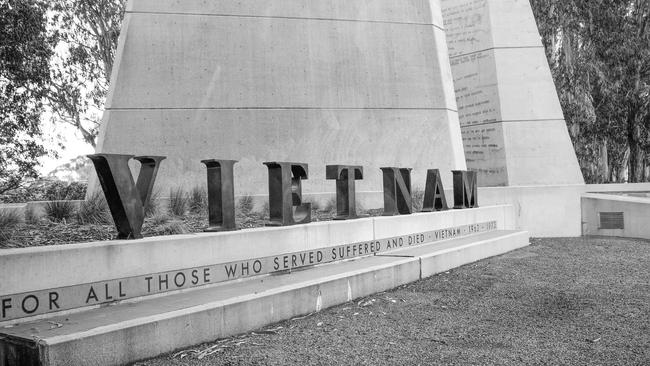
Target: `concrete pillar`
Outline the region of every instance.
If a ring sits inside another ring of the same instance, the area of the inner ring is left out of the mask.
[[[528,0],[442,0],[443,15],[449,48],[464,145],[468,168],[479,172],[479,185],[484,186],[505,186],[583,184],[583,179],[569,135],[532,10]]]

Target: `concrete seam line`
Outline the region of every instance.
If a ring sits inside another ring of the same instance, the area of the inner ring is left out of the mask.
[[[518,120],[504,120],[485,122],[461,126],[461,129],[466,128],[470,128],[479,126],[483,126],[492,124],[505,123],[522,123],[545,122],[563,122],[566,120],[562,119],[556,119],[550,118],[552,119],[540,119]]]
[[[156,12],[148,11],[129,11],[128,14],[136,14],[145,15],[149,14],[154,15],[166,15],[189,16],[223,17],[246,18],[278,19],[293,20],[303,20],[326,21],[348,22],[365,23],[391,24],[400,25],[405,25],[428,26],[434,27],[440,30],[445,31],[444,27],[431,23],[411,22],[389,21],[384,20],[356,19],[333,18],[317,17],[309,17],[261,15],[232,14],[216,13],[211,14],[187,12],[183,13],[177,12],[166,12],[160,11]]]
[[[466,56],[478,53],[494,50],[498,50],[519,49],[544,49],[544,47],[542,46],[510,46],[508,47],[504,46],[500,46],[502,47],[494,46],[496,47],[492,47],[480,50],[470,52],[462,54],[451,56],[450,55],[450,59],[452,59]]]
[[[213,107],[209,108],[201,107],[124,107],[112,107],[110,108],[106,108],[106,111],[151,111],[164,110],[193,111],[202,110],[209,111],[214,110],[218,111],[243,110],[277,111],[297,110],[300,111],[370,111],[374,110],[389,111],[395,110],[396,111],[448,111],[458,113],[458,110],[450,108],[411,108],[389,107],[347,108],[343,107],[339,108],[333,107],[327,108],[329,107]]]

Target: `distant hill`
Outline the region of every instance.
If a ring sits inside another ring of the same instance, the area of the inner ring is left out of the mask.
[[[74,159],[73,159],[66,163],[59,166],[50,172],[46,177],[68,182],[83,181],[87,181],[89,173],[92,168],[92,163],[86,156],[80,156]]]

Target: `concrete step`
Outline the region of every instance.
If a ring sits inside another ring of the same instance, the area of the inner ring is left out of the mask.
[[[135,302],[126,302],[87,311],[50,318],[0,329],[0,366],[27,365],[120,365],[152,357],[181,348],[242,333],[297,316],[307,314],[375,293],[391,289],[472,262],[527,246],[529,242],[528,232],[519,231],[495,231],[349,261],[328,264],[290,273],[263,276],[185,291],[155,298],[148,298]]]

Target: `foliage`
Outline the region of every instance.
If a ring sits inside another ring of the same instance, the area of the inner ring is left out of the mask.
[[[650,0],[627,0],[614,2],[606,0],[532,0],[533,9],[536,16],[572,139],[586,180],[591,183],[623,181],[638,182],[650,178],[649,158],[650,104]]]
[[[172,215],[182,217],[187,213],[189,205],[189,197],[186,193],[182,188],[179,188],[170,190],[169,207],[169,211]]]
[[[56,38],[47,32],[47,22],[48,2],[43,0],[5,0],[0,3],[0,194],[20,187],[25,178],[37,176],[36,168],[38,164],[38,158],[47,153],[38,140],[41,135],[40,118],[50,82],[49,64]]]
[[[45,208],[46,215],[51,221],[56,222],[60,222],[67,223],[70,219],[74,218],[76,214],[77,208],[73,202],[65,200],[67,201],[52,201],[46,203]]]
[[[66,200],[85,200],[87,186],[85,183],[77,182],[73,182],[69,183],[60,181],[49,181],[51,182],[44,187],[43,201]]]
[[[22,184],[20,188],[7,192],[3,195],[0,195],[0,202],[7,203],[20,203],[38,201],[71,200],[84,200],[86,192],[87,184],[82,182],[73,182],[69,183],[55,180],[38,180]]]
[[[111,224],[112,220],[108,205],[106,201],[103,193],[99,191],[96,191],[89,195],[88,199],[82,202],[76,214],[78,223],[83,225],[86,224]]]
[[[94,146],[99,124],[99,113],[103,108],[112,71],[124,10],[125,0],[54,0],[51,7],[56,15],[56,27],[59,31],[61,39],[61,46],[67,50],[58,56],[52,71],[53,82],[48,98],[52,109],[60,120],[73,126],[81,133],[85,142]]]
[[[94,170],[91,160],[84,156],[79,156],[60,165],[48,173],[46,179],[68,181],[68,182],[75,181],[89,181],[89,173]]]

